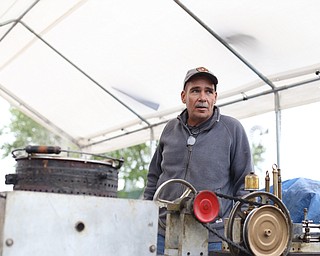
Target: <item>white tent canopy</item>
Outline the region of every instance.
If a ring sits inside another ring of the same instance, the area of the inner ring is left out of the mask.
[[[319,19],[320,0],[301,1],[291,0],[275,1],[199,0],[195,1],[151,0],[71,0],[67,1],[57,0],[2,0],[0,4],[0,95],[41,124],[76,144],[81,149],[88,152],[100,153],[130,146],[158,138],[167,120],[176,116],[184,107],[180,100],[183,79],[188,69],[203,65],[213,71],[219,79],[218,90],[218,101],[223,113],[241,118],[315,102],[320,100],[320,83],[318,71],[320,67],[320,46]]]

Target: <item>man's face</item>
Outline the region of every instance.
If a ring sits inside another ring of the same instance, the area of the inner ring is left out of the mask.
[[[188,125],[195,126],[200,124],[209,119],[213,114],[214,105],[217,98],[217,94],[211,81],[205,76],[198,76],[191,79],[187,83],[184,90],[181,93],[181,98],[182,102],[186,104],[187,109],[189,117],[188,120]]]

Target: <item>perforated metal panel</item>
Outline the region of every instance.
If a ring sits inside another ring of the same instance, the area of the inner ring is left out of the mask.
[[[17,190],[32,191],[58,193],[73,194],[80,194],[109,197],[117,197],[118,179],[118,169],[108,162],[94,161],[87,161],[83,159],[75,159],[55,157],[45,156],[28,156],[30,157],[17,158],[16,174],[12,174],[6,175],[6,184],[14,184],[13,190]]]

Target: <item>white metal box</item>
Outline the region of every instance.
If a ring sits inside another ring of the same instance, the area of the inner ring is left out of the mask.
[[[158,222],[158,208],[153,201],[97,197],[85,195],[73,195],[37,192],[14,191],[10,192],[1,192],[0,197],[0,256],[30,256],[93,255],[97,256],[104,255],[136,256],[151,255],[156,255],[157,228]]]

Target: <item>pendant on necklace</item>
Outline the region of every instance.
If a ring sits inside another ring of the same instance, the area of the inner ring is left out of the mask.
[[[190,135],[187,141],[187,145],[189,146],[193,146],[195,143],[196,142],[196,138]]]

